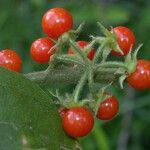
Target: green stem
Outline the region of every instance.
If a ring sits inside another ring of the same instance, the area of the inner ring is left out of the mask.
[[[69,43],[70,41],[70,46],[76,51],[83,60],[85,63],[89,61],[87,57],[83,51],[75,44],[75,42],[70,39]]]
[[[94,110],[95,114],[96,117],[97,112],[99,108],[99,106],[101,102],[109,97],[109,95],[104,94],[105,90],[111,85],[112,85],[112,82],[110,82],[110,83],[100,89],[98,97],[96,100],[95,111]]]
[[[61,56],[57,56],[56,59],[58,61],[66,63],[71,63],[69,64],[73,63],[78,64],[84,66],[85,66],[83,62],[83,61],[78,58],[76,57],[78,56],[73,56],[63,55],[59,55]]]
[[[96,117],[97,113],[97,112],[99,108],[100,104],[105,98],[107,96],[104,96],[104,92],[105,91],[101,92],[96,102],[95,110],[94,111]]]
[[[109,30],[104,27],[100,22],[97,22],[98,25],[103,34],[107,37],[111,36],[112,34]]]
[[[84,48],[84,52],[86,55],[87,56],[93,47],[96,42],[97,41],[93,40]]]
[[[84,72],[84,73],[81,77],[74,91],[73,97],[76,104],[79,99],[79,97],[81,90],[82,90],[84,85],[85,85],[87,78],[87,72]]]
[[[98,62],[100,56],[104,47],[105,47],[106,43],[105,40],[97,50],[94,57],[93,61],[94,65],[97,61]]]
[[[47,69],[48,72],[55,67],[56,63],[57,63],[56,60],[57,55],[58,55],[61,48],[61,44],[57,43],[56,44],[55,46],[56,50],[55,54],[54,54],[52,59],[49,61],[49,65]]]
[[[88,68],[88,85],[89,85],[89,89],[94,98],[95,97],[95,92],[94,92],[93,83],[94,83],[93,76],[94,76],[93,73],[94,71],[92,66],[90,66],[90,63]],[[92,65],[92,64],[91,64]]]
[[[72,30],[68,32],[72,33],[76,35],[79,35],[81,32],[85,24],[85,22],[82,22],[78,27],[76,30]]]
[[[23,75],[27,78],[34,82],[43,86],[49,86],[55,84],[67,84],[65,85],[72,84],[77,84],[85,70],[85,67],[79,66],[75,66],[73,67],[62,67],[57,69],[55,68],[51,69],[51,71],[43,71],[33,72],[25,74]],[[105,72],[102,72],[104,71],[99,69],[99,70],[95,68],[94,71],[94,81],[100,83],[107,83],[114,80],[116,75]]]
[[[110,61],[108,62],[104,62],[97,65],[96,66],[97,68],[102,67],[113,67],[122,68],[127,70],[128,68],[125,64],[121,62]]]
[[[106,74],[106,73],[110,74],[114,74],[118,69],[119,68],[106,68],[100,67],[97,69],[96,67],[97,72],[100,72],[102,74]]]
[[[50,70],[42,71],[35,72],[24,74],[24,76],[34,82],[43,86],[49,86],[55,84],[76,84],[81,77],[81,73],[82,75],[84,71],[84,68],[82,67],[69,67],[71,68],[65,67],[61,67],[63,68],[57,68],[59,69],[54,68],[49,71]]]

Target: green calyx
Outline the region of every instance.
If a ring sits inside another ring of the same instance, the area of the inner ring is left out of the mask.
[[[133,73],[136,69],[137,61],[137,55],[139,51],[143,44],[140,44],[134,52],[135,53],[131,53],[131,49],[130,51],[126,57],[125,58],[125,65],[126,65],[128,69],[127,70],[128,75],[129,74]]]
[[[80,24],[78,28],[75,30],[71,30],[67,32],[66,32],[63,34],[62,35],[58,40],[57,43],[62,43],[60,44],[65,43],[63,44],[69,43],[69,41],[70,39],[75,40],[76,40],[84,26],[84,23]]]
[[[122,70],[122,74],[121,75],[119,78],[119,83],[122,90],[123,88],[123,83],[128,76],[136,70],[137,62],[137,56],[138,52],[142,46],[142,45],[141,43],[133,53],[131,53],[132,48],[130,51],[126,57],[125,56],[125,60],[124,64],[126,67],[126,69],[124,70]]]
[[[110,51],[113,50],[117,52],[121,52],[119,53],[123,54],[123,52],[120,48],[117,41],[117,37],[113,30],[110,31],[103,26],[100,22],[98,22],[98,26],[99,26],[102,32],[105,36],[105,41],[107,41],[107,44],[110,49]]]

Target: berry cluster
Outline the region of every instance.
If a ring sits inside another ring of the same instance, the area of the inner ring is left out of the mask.
[[[63,127],[67,134],[71,136],[72,137],[77,138],[82,137],[86,135],[92,130],[94,123],[94,116],[92,111],[87,108],[83,106],[75,106],[77,107],[65,108],[61,108],[60,107],[59,112],[62,118],[62,121]],[[113,96],[107,95],[106,98],[100,104],[97,111],[96,118],[102,120],[110,120],[116,116],[119,110],[119,105],[118,101],[115,96]]]
[[[48,73],[57,68],[72,68],[75,70],[82,68],[81,77],[72,94],[64,98],[60,97],[58,93],[56,94],[50,93],[58,99],[60,107],[59,112],[62,119],[62,125],[66,133],[72,137],[76,138],[85,136],[92,130],[94,123],[94,117],[101,120],[110,120],[116,116],[119,110],[119,103],[116,97],[106,92],[107,88],[113,84],[117,84],[115,80],[119,81],[120,87],[123,88],[123,83],[125,80],[134,88],[140,90],[150,89],[150,60],[137,60],[137,53],[141,46],[141,44],[134,52],[133,50],[135,43],[135,35],[128,27],[118,26],[109,30],[99,23],[98,24],[104,36],[91,36],[91,41],[89,42],[77,39],[83,27],[83,23],[75,30],[73,30],[73,18],[69,11],[62,8],[52,8],[45,13],[42,19],[42,28],[47,37],[41,37],[33,42],[30,49],[30,53],[33,60],[40,64],[49,63],[46,73]],[[0,51],[0,66],[19,72],[21,69],[22,61],[19,55],[14,51],[8,49]],[[125,57],[125,62],[115,61],[108,61],[107,59],[110,53],[111,54],[117,57]],[[79,97],[86,83],[89,91],[87,96],[82,99]],[[100,83],[107,80],[107,86],[101,87]],[[98,82],[95,82],[97,78]]]

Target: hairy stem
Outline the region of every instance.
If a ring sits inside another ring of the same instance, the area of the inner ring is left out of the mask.
[[[119,68],[119,67],[123,68],[127,70],[128,68],[127,67],[124,63],[120,62],[110,61],[106,62],[104,62],[97,65],[97,68],[102,67],[115,67]]]
[[[85,70],[85,67],[78,66],[74,66],[69,68],[69,67],[54,69],[43,71],[35,72],[24,74],[24,76],[34,82],[44,86],[54,84],[77,84]],[[107,71],[105,72],[104,73],[102,68],[102,70],[99,70],[95,69],[94,71],[95,77],[94,75],[94,80],[95,82],[104,83],[108,83],[110,81],[114,80],[116,76],[113,74],[107,73]]]
[[[24,76],[32,81],[42,85],[59,84],[72,84],[77,83],[82,74],[84,70],[82,68],[78,67],[74,68],[74,67],[70,68],[54,69],[43,71],[35,72],[24,74]]]
[[[81,78],[78,83],[74,91],[74,101],[77,102],[79,98],[80,93],[83,87],[84,86],[87,79],[87,72],[83,72],[85,73],[81,76]]]

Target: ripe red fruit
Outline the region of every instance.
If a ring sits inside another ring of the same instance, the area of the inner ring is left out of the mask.
[[[78,41],[76,42],[78,46],[82,49],[88,45],[89,43],[86,41]],[[91,49],[87,56],[90,60],[92,60],[95,54],[95,49]],[[71,48],[68,49],[68,54],[75,54],[75,51]]]
[[[73,107],[75,108],[71,108],[64,114],[63,121],[63,127],[66,133],[72,137],[76,138],[85,136],[86,135],[92,130],[94,122],[94,120],[92,112],[91,112],[85,108],[81,107]]]
[[[5,50],[0,51],[0,67],[4,67],[17,72],[20,72],[22,67],[22,61],[20,56],[14,51],[9,49],[5,49]]]
[[[55,51],[54,49],[50,49],[54,46],[53,40],[52,42],[49,38],[40,38],[36,40],[32,43],[30,50],[31,58],[32,56],[33,60],[39,63],[48,63],[49,60],[51,55],[53,55]]]
[[[117,98],[114,96],[112,96],[106,99],[100,104],[97,114],[97,118],[103,120],[109,120],[113,118],[114,116],[115,118],[115,116],[118,112],[119,108],[119,104]]]
[[[48,35],[49,37],[53,38],[57,38],[63,34],[64,33],[70,30],[71,28],[72,30],[73,24],[73,19],[70,13],[66,10],[62,8],[52,8],[54,9],[49,9],[44,15],[42,19],[42,26],[44,33]]]
[[[144,90],[150,88],[150,61],[146,60],[138,60],[136,68],[136,70],[128,76],[127,81],[132,87],[138,90]]]
[[[119,53],[121,52],[115,52],[113,49],[112,53],[113,55],[118,56],[123,56],[128,54],[130,50],[135,44],[135,38],[134,33],[128,28],[123,26],[120,26],[113,28],[113,30],[117,37],[118,43],[118,44],[120,48],[123,52],[124,54]]]

